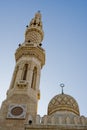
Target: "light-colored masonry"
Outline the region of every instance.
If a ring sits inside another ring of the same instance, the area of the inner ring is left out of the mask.
[[[37,115],[37,111],[38,101],[40,98],[40,91],[39,87],[41,72],[41,70],[45,63],[45,51],[42,47],[42,42],[44,35],[41,18],[41,14],[42,13],[38,12],[34,15],[36,16],[31,20],[30,24],[26,26],[25,37],[25,39],[23,43],[19,45],[15,53],[15,57],[16,63],[9,88],[7,91],[7,96],[5,100],[2,103],[0,110],[0,130],[49,130],[87,130],[87,118],[83,116],[80,116],[79,107],[75,99],[69,95],[63,93],[55,96],[51,100],[48,105],[48,113],[42,117],[39,116],[41,115]]]

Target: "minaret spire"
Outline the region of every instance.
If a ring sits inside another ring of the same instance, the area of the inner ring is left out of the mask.
[[[44,35],[44,33],[42,27],[41,14],[39,10],[35,15],[35,16],[30,22],[29,26],[27,26],[27,29],[25,33],[25,41],[29,43],[37,43],[35,44],[40,45],[41,41],[42,42]]]

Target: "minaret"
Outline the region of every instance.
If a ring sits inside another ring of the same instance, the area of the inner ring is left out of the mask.
[[[2,125],[3,124],[5,120],[5,124],[7,124],[7,126],[12,125],[10,126],[17,124],[16,126],[21,126],[28,122],[30,117],[31,119],[32,117],[32,123],[35,123],[36,119],[37,111],[38,100],[40,99],[40,92],[39,87],[41,70],[43,66],[45,63],[45,52],[43,48],[42,47],[42,42],[44,34],[42,27],[41,17],[41,13],[38,11],[35,15],[35,17],[31,20],[30,24],[26,26],[25,36],[25,40],[23,44],[19,44],[19,46],[15,53],[16,64],[15,67],[13,74],[11,83],[9,88],[7,92],[7,97],[5,101],[2,104],[0,112],[0,117],[2,121]],[[7,123],[11,122],[10,123],[10,124]]]

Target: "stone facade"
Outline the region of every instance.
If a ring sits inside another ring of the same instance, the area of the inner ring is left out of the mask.
[[[80,126],[66,125],[31,125],[33,126],[26,125],[25,128],[25,130],[87,130],[87,126]]]
[[[16,63],[13,74],[10,86],[7,92],[7,95],[6,100],[3,101],[0,110],[0,130],[87,130],[87,118],[83,116],[80,116],[79,107],[75,99],[71,96],[63,93],[59,94],[52,98],[48,105],[48,113],[42,117],[39,116],[41,115],[37,115],[37,111],[38,101],[40,98],[40,91],[39,87],[41,70],[45,63],[45,52],[43,48],[42,47],[42,42],[44,35],[44,33],[42,27],[41,16],[40,12],[37,12],[34,17],[31,21],[25,32],[25,39],[24,43],[20,44],[15,53],[15,57]]]
[[[40,98],[40,92],[39,87],[41,70],[43,66],[45,63],[45,52],[43,48],[41,47],[41,43],[43,39],[44,34],[42,28],[41,16],[40,12],[36,12],[35,16],[31,21],[25,32],[25,39],[24,43],[20,44],[15,53],[15,57],[16,63],[12,78],[10,86],[7,92],[7,97],[5,101],[3,101],[0,111],[0,129],[2,130],[6,130],[10,129],[17,130],[24,129],[24,124],[27,123],[28,123],[29,119],[32,119],[34,124],[36,122],[36,118],[37,112],[38,101]]]

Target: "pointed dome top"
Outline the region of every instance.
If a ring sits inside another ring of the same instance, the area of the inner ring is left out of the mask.
[[[35,15],[35,16],[31,21],[29,25],[28,27],[27,25],[27,29],[25,33],[25,41],[26,41],[29,42],[27,41],[35,43],[40,44],[43,39],[44,33],[42,27],[41,14],[39,10]]]
[[[41,19],[41,14],[39,10],[35,15],[35,18],[37,18]]]
[[[35,15],[35,16],[31,21],[29,25],[29,27],[35,27],[41,29],[39,28],[43,29],[42,28],[41,15],[41,14],[39,10]]]
[[[35,17],[40,17],[41,19],[41,14],[39,9],[38,11],[35,15]]]

